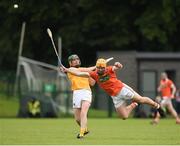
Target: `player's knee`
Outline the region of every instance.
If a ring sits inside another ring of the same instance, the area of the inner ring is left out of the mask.
[[[83,112],[81,112],[81,118],[85,116],[85,113]]]

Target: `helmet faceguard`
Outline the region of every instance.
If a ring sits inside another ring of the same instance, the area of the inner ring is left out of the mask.
[[[68,58],[68,61],[71,67],[71,65],[73,60],[79,59],[78,60],[79,60],[79,64],[78,64],[73,67],[80,67],[81,63],[80,58],[77,56],[79,55],[74,54],[72,56],[71,54]]]
[[[105,70],[107,69],[105,69],[107,65],[106,60],[102,58],[98,59],[96,63],[97,71],[98,75],[102,76],[103,75],[105,74]]]

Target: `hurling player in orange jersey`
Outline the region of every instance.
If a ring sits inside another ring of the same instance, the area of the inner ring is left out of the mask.
[[[127,119],[131,111],[139,104],[136,103],[141,103],[150,105],[151,106],[156,109],[159,109],[160,105],[152,100],[148,97],[144,97],[140,95],[136,92],[130,87],[124,83],[116,77],[116,72],[117,70],[122,68],[124,66],[119,62],[115,62],[113,66],[107,66],[106,61],[105,59],[101,58],[102,59],[98,59],[96,63],[96,69],[95,71],[87,72],[79,72],[68,69],[64,67],[64,71],[75,75],[77,76],[86,77],[92,77],[99,85],[102,89],[104,89],[106,93],[112,97],[114,105],[116,109],[118,116],[122,118],[123,119]],[[132,99],[133,102],[129,105],[127,105],[126,106],[125,101],[129,99]]]
[[[167,108],[170,114],[176,119],[176,123],[179,124],[180,124],[180,120],[172,104],[172,103],[171,99],[174,98],[176,90],[176,88],[172,80],[170,80],[165,72],[164,72],[162,73],[161,74],[161,78],[160,83],[157,90],[161,94],[161,98],[162,98],[160,102],[161,107],[163,108]],[[160,118],[160,114],[158,112],[155,116],[155,117],[152,122],[152,124],[156,124],[158,123]]]

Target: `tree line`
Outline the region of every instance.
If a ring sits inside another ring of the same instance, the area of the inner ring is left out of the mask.
[[[62,37],[62,62],[67,66],[67,56],[73,53],[78,54],[82,59],[83,65],[92,65],[95,61],[97,51],[120,50],[130,50],[160,52],[158,51],[167,52],[175,52],[180,51],[180,46],[179,42],[180,34],[180,0],[96,0],[34,0],[18,0],[14,1],[0,0],[0,22],[1,26],[0,33],[0,70],[15,70],[16,66],[18,53],[20,36],[22,23],[26,21],[26,28],[22,55],[30,58],[52,64],[57,64],[57,60],[55,55],[49,38],[46,31],[47,27],[48,27],[52,30],[54,39],[57,46],[57,38]],[[14,9],[13,5],[15,2],[20,6]]]

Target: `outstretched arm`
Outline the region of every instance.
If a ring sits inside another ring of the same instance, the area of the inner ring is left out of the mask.
[[[113,67],[112,70],[114,71],[118,69],[120,69],[124,66],[119,62],[115,62]]]
[[[60,67],[60,69],[64,72],[70,73],[77,76],[81,77],[85,77],[89,78],[90,76],[91,75],[87,72],[84,72],[80,71],[76,68],[72,67],[71,68],[67,68],[63,66],[64,67]]]
[[[85,72],[89,72],[95,70],[96,68],[96,66],[91,66],[93,67],[88,67],[84,68],[86,67],[82,68],[83,67],[79,68],[79,71]],[[107,63],[115,58],[112,57],[107,59],[106,58],[106,63]]]
[[[96,66],[92,66],[92,67],[83,68],[79,68],[79,71],[85,72],[89,72],[95,70],[96,68]]]

